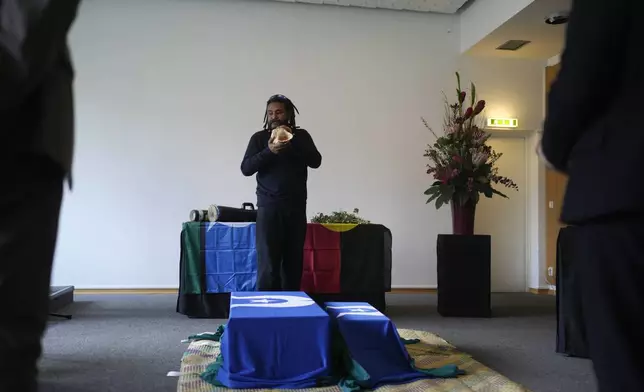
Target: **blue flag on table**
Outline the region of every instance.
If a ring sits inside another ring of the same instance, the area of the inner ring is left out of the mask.
[[[348,365],[350,374],[349,379],[361,388],[370,389],[386,384],[397,384],[409,382],[428,377],[427,375],[415,369],[411,359],[392,321],[387,317],[368,303],[356,302],[329,302],[324,304],[341,336],[344,345],[352,363]]]
[[[255,239],[256,225],[251,223],[225,223],[215,222],[213,223],[203,223],[201,229],[203,237],[201,242],[205,268],[205,275],[206,293],[225,293],[237,291],[255,291],[257,271]]]
[[[227,388],[244,389],[270,388],[293,389],[315,387],[323,379],[330,375],[330,317],[312,299],[302,292],[233,292],[231,295],[229,320],[221,340],[221,351],[223,362],[217,374],[217,380]]]

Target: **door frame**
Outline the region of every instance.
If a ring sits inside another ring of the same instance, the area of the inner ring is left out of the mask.
[[[533,208],[530,226],[532,230],[530,245],[531,250],[530,263],[532,271],[529,286],[529,291],[538,294],[554,294],[556,290],[556,281],[556,275],[550,278],[547,272],[547,253],[548,249],[547,234],[547,217],[546,176],[547,170],[543,161],[533,152],[533,159],[527,158],[533,163],[530,170],[531,182],[533,189],[532,199],[529,208]],[[543,69],[542,97],[543,101],[543,118],[545,119],[547,111],[547,97],[549,89],[549,70],[560,64],[561,57],[557,55],[549,59]],[[541,141],[542,128],[534,132],[533,147]]]
[[[525,243],[524,258],[524,280],[523,278],[524,290],[527,292],[531,290],[531,273],[534,269],[533,264],[539,261],[532,258],[532,249],[534,248],[532,232],[533,228],[538,225],[538,222],[534,222],[530,212],[530,206],[531,196],[534,191],[531,176],[532,169],[530,160],[530,156],[534,153],[530,140],[536,132],[527,130],[509,130],[485,129],[486,133],[491,135],[490,138],[518,138],[523,140],[525,161],[525,185],[524,196],[525,214],[524,239]]]
[[[546,235],[547,225],[546,216],[547,212],[546,207],[546,166],[536,154],[536,148],[541,139],[542,129],[528,130],[504,130],[484,129],[493,137],[516,137],[525,139],[526,157],[526,190],[525,195],[526,199],[526,226],[525,230],[526,240],[525,262],[526,266],[526,291],[538,294],[554,293],[557,287],[549,285],[549,278],[547,274],[547,244]],[[555,56],[548,60],[542,74],[543,80],[541,93],[543,98],[542,113],[544,119],[546,114],[547,94],[547,68],[560,64],[560,56]]]

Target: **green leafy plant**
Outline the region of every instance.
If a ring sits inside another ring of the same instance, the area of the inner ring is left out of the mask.
[[[311,218],[311,223],[326,224],[335,224],[339,223],[348,224],[368,224],[371,222],[358,216],[359,210],[355,207],[352,213],[344,211],[335,211],[329,214],[319,213]]]

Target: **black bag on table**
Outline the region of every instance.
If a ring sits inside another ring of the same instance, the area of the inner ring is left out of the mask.
[[[257,212],[252,203],[247,202],[242,204],[241,208],[230,207],[218,205],[213,205],[209,206],[208,210],[193,210],[190,214],[190,221],[197,222],[203,222],[207,221],[214,222],[256,222],[257,216]]]

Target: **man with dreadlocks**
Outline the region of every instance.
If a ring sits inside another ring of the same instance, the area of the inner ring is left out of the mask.
[[[258,270],[257,287],[258,291],[299,291],[303,266],[303,250],[306,233],[307,221],[306,209],[308,168],[317,169],[321,164],[321,156],[314,143],[310,134],[304,129],[297,127],[295,117],[299,112],[290,99],[282,95],[274,95],[268,99],[264,119],[264,129],[252,135],[241,165],[241,171],[246,177],[256,174],[257,186],[257,204],[256,243]],[[292,136],[289,141],[281,141],[273,136],[273,130],[283,126]]]

